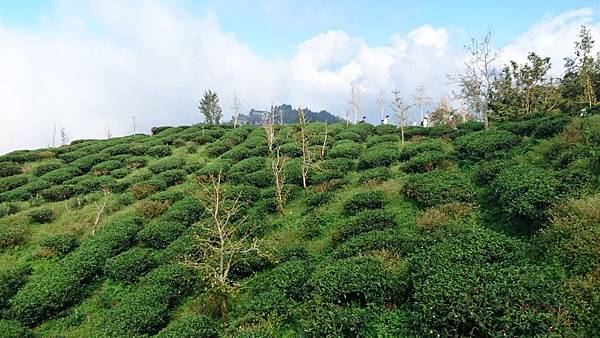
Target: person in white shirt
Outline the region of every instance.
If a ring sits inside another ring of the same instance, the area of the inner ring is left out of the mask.
[[[383,124],[386,125],[388,124],[388,121],[389,115],[386,115],[384,119],[383,120]]]

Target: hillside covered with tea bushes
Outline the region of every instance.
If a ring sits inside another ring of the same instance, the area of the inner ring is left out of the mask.
[[[494,124],[490,130],[473,121],[450,127],[406,127],[406,143],[402,145],[398,128],[390,125],[308,123],[303,132],[313,163],[305,166],[299,125],[275,126],[275,143],[270,147],[264,127],[199,126],[154,128],[151,135],[135,135],[105,140],[81,140],[62,147],[9,153],[0,157],[0,337],[322,337],[327,336],[406,337],[595,336],[600,327],[600,115],[533,114],[519,120]],[[230,271],[226,323],[209,275],[188,262],[203,263],[203,240],[213,220],[205,205],[203,187],[221,172],[223,199],[243,203],[232,219],[254,229],[244,241],[256,244],[255,250],[244,251]],[[282,163],[282,206],[278,204],[272,147],[276,147]],[[304,168],[307,187],[302,186]]]

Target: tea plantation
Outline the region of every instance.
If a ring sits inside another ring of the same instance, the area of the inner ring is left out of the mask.
[[[298,125],[276,126],[275,145],[283,158],[283,213],[278,208],[272,158],[264,127],[199,126],[153,128],[152,135],[135,135],[105,140],[81,140],[56,148],[13,152],[0,157],[0,337],[486,337],[593,337],[600,333],[600,115],[531,115],[519,120],[494,124],[490,130],[473,121],[450,127],[406,127],[406,144],[401,144],[399,130],[390,125],[309,123],[305,132],[313,159],[307,170],[307,188],[303,188],[303,156]],[[249,251],[231,268],[229,284],[235,287],[227,305],[228,319],[225,323],[204,272],[185,262],[191,257],[203,261],[201,235],[213,221],[202,200],[203,184],[221,173],[225,196],[238,198],[243,207],[233,217],[254,228],[248,241],[257,242],[260,250]]]

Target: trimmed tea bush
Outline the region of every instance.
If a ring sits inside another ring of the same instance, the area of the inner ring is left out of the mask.
[[[108,160],[110,161],[105,161],[95,165],[91,168],[92,175],[96,176],[100,176],[105,175],[114,170],[119,169],[124,167],[124,163],[120,161],[114,160]]]
[[[171,321],[168,326],[161,330],[155,337],[156,338],[215,338],[219,337],[218,330],[219,325],[213,320],[205,316],[188,316]]]
[[[32,338],[36,337],[30,329],[22,326],[19,322],[12,320],[0,319],[0,336],[4,338]]]
[[[140,286],[124,296],[120,303],[113,307],[103,323],[102,328],[97,332],[97,336],[104,337],[152,335],[156,333],[168,323],[171,312],[180,299],[188,295],[196,281],[196,277],[193,271],[180,264],[162,266],[149,273]]]
[[[59,256],[63,256],[69,253],[75,249],[79,246],[79,241],[77,236],[72,234],[58,234],[47,237],[42,240],[40,244],[42,248],[48,249]]]
[[[169,207],[170,203],[166,201],[165,202],[148,200],[145,200],[136,206],[136,210],[143,218],[150,219],[155,218],[159,216],[165,212]]]
[[[134,284],[142,274],[154,267],[155,263],[150,250],[137,247],[133,248],[107,260],[104,271],[108,278],[127,284]]]
[[[346,215],[353,215],[365,210],[372,209],[380,209],[384,207],[386,200],[384,194],[380,191],[366,191],[357,193],[350,198],[345,202],[343,206],[343,210]]]
[[[503,211],[510,216],[517,217],[522,217],[529,220],[539,221],[546,218],[546,209],[553,203],[558,200],[560,184],[554,172],[530,165],[516,165],[518,166],[509,167],[500,172],[496,179],[492,182],[491,186]]]
[[[190,225],[198,221],[205,214],[205,209],[201,201],[194,197],[187,197],[179,201],[178,201],[171,206],[163,216],[164,220],[171,220],[178,221]]]
[[[169,157],[148,165],[148,168],[152,173],[157,174],[167,171],[167,170],[180,169],[186,164],[186,160],[184,158],[176,157]]]
[[[470,202],[474,201],[476,194],[476,188],[469,177],[457,170],[443,171],[439,170],[420,174],[414,174],[410,176],[405,184],[404,189],[406,195],[415,201],[420,207],[428,207],[455,202]]]
[[[77,303],[86,296],[89,291],[89,285],[98,278],[104,267],[106,260],[124,250],[131,245],[135,235],[141,229],[141,219],[125,215],[106,225],[92,237],[84,242],[80,247],[63,258],[61,264],[55,265],[38,275],[33,276],[17,293],[11,301],[11,307],[10,312],[12,316],[23,324],[33,326],[69,307]]]
[[[366,210],[356,214],[355,216],[351,218],[339,229],[332,235],[332,240],[333,244],[343,242],[349,238],[365,232],[376,230],[382,230],[388,228],[394,227],[398,225],[394,215],[384,210]]]
[[[368,149],[361,154],[358,161],[358,167],[361,169],[365,169],[377,167],[385,167],[389,166],[398,160],[400,155],[400,152],[398,148],[389,144],[380,144]]]
[[[5,177],[16,175],[21,173],[21,166],[13,162],[0,162],[0,178]]]
[[[442,169],[446,168],[451,165],[450,157],[447,153],[438,151],[429,151],[420,153],[412,157],[401,165],[401,169],[406,172],[411,173],[428,172],[437,169]]]
[[[9,248],[25,243],[26,239],[26,234],[24,230],[19,228],[14,227],[10,226],[2,225],[0,227],[0,251]]]
[[[448,152],[450,149],[450,145],[440,140],[434,139],[424,139],[405,144],[400,153],[399,159],[402,161],[406,161],[419,154],[425,152],[429,152],[433,151],[438,152]]]
[[[81,173],[79,169],[74,167],[63,167],[58,169],[54,170],[43,175],[41,178],[42,179],[55,184],[60,184],[71,179],[76,176],[80,175]]]
[[[338,261],[322,266],[313,273],[308,282],[308,288],[313,296],[319,297],[323,302],[343,305],[354,304],[362,306],[373,305],[382,305],[394,302],[403,289],[401,278],[393,273],[380,259],[373,257],[357,257]]]
[[[347,158],[354,159],[358,158],[362,150],[362,145],[353,141],[349,140],[342,140],[344,141],[339,141],[335,143],[333,147],[326,153],[329,158]]]
[[[24,265],[13,267],[0,271],[0,314],[2,314],[10,305],[9,301],[16,293],[27,281],[32,271],[31,267]]]
[[[25,175],[19,175],[15,176],[11,176],[2,178],[0,178],[0,193],[6,192],[27,184],[29,182],[29,178]]]
[[[499,130],[486,130],[467,134],[456,139],[454,142],[455,151],[458,158],[463,159],[477,160],[497,158],[507,156],[508,154],[507,150],[517,145],[520,141],[519,137],[507,131]]]
[[[362,171],[359,179],[359,183],[364,183],[372,181],[382,181],[386,180],[391,177],[391,172],[389,168],[385,167],[376,167],[378,168],[373,168]]]
[[[52,187],[43,190],[39,193],[46,201],[53,202],[66,200],[75,195],[76,189],[74,185],[64,184],[66,185],[56,185]]]
[[[34,209],[29,211],[28,214],[29,220],[34,223],[38,223],[41,224],[46,223],[50,223],[54,220],[56,216],[53,210],[48,208],[37,208],[39,209]]]
[[[159,158],[164,157],[170,156],[172,152],[170,146],[166,145],[157,145],[149,148],[147,152],[147,155]]]
[[[140,231],[137,235],[138,240],[143,244],[149,247],[159,249],[165,248],[167,246],[181,235],[187,227],[185,224],[175,221],[167,221],[157,220],[147,225],[144,229]]]

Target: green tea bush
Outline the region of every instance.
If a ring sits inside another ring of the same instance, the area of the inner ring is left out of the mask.
[[[112,222],[103,226],[95,235],[82,243],[80,247],[63,258],[60,264],[53,266],[42,273],[34,276],[18,291],[11,301],[10,315],[25,325],[35,325],[50,317],[55,315],[66,308],[77,303],[86,296],[89,291],[89,285],[100,276],[104,267],[106,260],[128,248],[131,244],[142,223],[140,218],[125,215],[119,218],[113,218]]]
[[[110,176],[116,179],[120,179],[124,178],[130,174],[131,173],[130,169],[126,168],[120,168],[122,169],[117,169],[110,172]]]
[[[21,173],[21,166],[13,162],[0,162],[0,178],[16,175]]]
[[[483,161],[478,163],[475,167],[473,171],[473,176],[476,183],[483,186],[486,186],[494,180],[501,171],[507,168],[516,164],[513,160],[507,159],[502,159],[498,160]]]
[[[252,153],[252,149],[251,149],[247,146],[243,144],[242,145],[238,145],[229,150],[222,155],[221,154],[221,158],[228,159],[230,159],[237,162],[242,160],[253,156]]]
[[[227,175],[233,182],[242,183],[247,175],[267,168],[267,160],[263,157],[252,157],[243,160],[233,165],[228,171]]]
[[[114,170],[118,169],[123,168],[125,164],[123,162],[116,160],[108,160],[110,161],[105,161],[100,163],[93,166],[91,170],[92,175],[96,176],[100,176],[105,175]]]
[[[33,338],[37,336],[28,328],[24,327],[17,321],[4,319],[0,319],[0,336],[4,338]]]
[[[508,150],[517,145],[520,141],[519,137],[507,131],[501,130],[486,130],[472,133],[460,137],[454,140],[454,146],[457,157],[461,159],[479,160],[488,159],[508,156]]]
[[[344,225],[332,234],[332,242],[335,244],[340,243],[350,238],[365,232],[376,230],[381,230],[397,226],[398,224],[393,214],[385,210],[366,210],[358,213],[346,221]]]
[[[43,239],[40,243],[41,247],[50,250],[54,253],[59,256],[63,256],[67,254],[76,249],[79,245],[79,240],[77,236],[72,234],[58,234],[56,235],[52,235]]]
[[[483,122],[475,121],[476,120],[471,120],[459,124],[455,127],[460,130],[468,132],[474,132],[484,130],[485,126]]]
[[[94,154],[86,154],[76,158],[71,161],[70,165],[78,169],[82,172],[86,172],[90,171],[93,166],[106,160],[101,155],[93,153]],[[60,168],[58,167],[54,168],[54,169],[47,171],[44,170],[44,174],[51,171]]]
[[[52,209],[45,207],[41,208],[30,210],[28,213],[29,220],[34,223],[38,223],[40,224],[53,222],[56,217],[55,213]]]
[[[13,202],[10,202],[6,203],[1,203],[0,206],[0,218],[17,213],[22,210],[18,203]]]
[[[78,194],[87,194],[107,189],[112,191],[116,190],[117,183],[115,179],[111,177],[105,176],[100,176],[98,177],[90,175],[84,175],[71,180],[65,183],[73,186]]]
[[[328,191],[323,191],[321,192],[317,192],[307,195],[306,200],[307,205],[310,207],[318,207],[323,205],[327,203],[332,200],[335,196],[332,192]]]
[[[180,169],[171,169],[173,170],[169,170],[159,173],[161,174],[156,175],[156,178],[162,181],[164,181],[167,186],[171,186],[183,183],[185,180],[187,176],[187,174],[184,170]]]
[[[61,168],[62,164],[55,162],[50,162],[46,163],[42,163],[38,165],[32,169],[32,174],[39,177],[42,176],[47,173],[55,170]]]
[[[302,152],[301,148],[297,143],[293,142],[288,142],[290,143],[285,143],[281,145],[280,150],[281,155],[284,156],[292,158],[298,157],[302,157]]]
[[[3,193],[14,189],[24,185],[29,182],[29,180],[28,176],[24,175],[15,175],[17,176],[12,176],[1,178],[0,179],[0,193]]]
[[[217,177],[220,172],[224,177],[231,167],[233,161],[226,159],[216,159],[206,165],[197,172],[198,176],[208,177],[210,176]]]
[[[171,311],[183,297],[187,296],[196,282],[196,277],[193,271],[180,264],[162,266],[150,272],[144,280],[142,285],[123,297],[120,303],[113,307],[105,319],[96,335],[104,337],[153,335],[159,331],[169,322]]]
[[[367,256],[331,262],[316,269],[307,284],[310,295],[326,303],[345,305],[353,304],[362,306],[381,305],[392,303],[397,300],[398,294],[403,291],[402,278],[390,270],[381,259]]]
[[[312,337],[365,337],[374,336],[366,331],[368,324],[383,315],[376,307],[362,307],[354,305],[350,306],[343,306],[334,304],[324,303],[317,300],[310,300],[300,305],[298,313],[301,330]]]
[[[367,169],[377,167],[385,167],[389,166],[395,162],[398,161],[400,153],[399,149],[395,146],[391,146],[390,144],[379,144],[368,149],[361,154],[358,160],[358,165],[359,169]]]
[[[399,142],[399,136],[394,134],[385,134],[383,135],[379,135],[369,136],[366,141],[366,147],[369,148],[377,144],[384,143],[390,143]]]
[[[75,195],[76,191],[76,187],[73,185],[63,184],[65,185],[56,185],[52,187],[43,190],[39,193],[46,201],[51,202],[62,201],[70,198]]]
[[[240,183],[245,183],[260,188],[268,188],[274,186],[274,177],[272,171],[265,169],[248,174],[244,177]]]
[[[169,156],[172,154],[171,147],[167,145],[156,145],[149,148],[146,154],[153,157],[160,158]]]
[[[190,225],[196,222],[202,218],[205,213],[205,209],[201,201],[194,197],[190,196],[178,201],[171,206],[163,216],[164,220],[169,220],[178,221]]]
[[[383,208],[386,203],[386,199],[384,195],[381,191],[363,191],[355,194],[347,200],[345,202],[343,205],[343,210],[344,214],[349,215],[354,215],[362,211],[370,209],[379,209]]]
[[[347,158],[354,159],[358,158],[361,153],[362,149],[362,145],[353,141],[349,140],[343,140],[335,143],[331,149],[327,153],[327,158]]]
[[[428,207],[455,202],[470,202],[474,201],[476,194],[476,187],[468,176],[458,170],[442,171],[441,170],[424,173],[410,175],[404,186],[404,190],[407,196],[415,201],[420,207]]]
[[[186,159],[179,157],[168,157],[170,158],[165,158],[153,163],[148,165],[148,169],[154,174],[158,174],[167,170],[180,169],[186,164]]]
[[[217,157],[222,155],[231,149],[235,144],[235,142],[229,142],[225,140],[218,140],[216,141],[211,143],[207,145],[206,150],[207,155],[210,157]]]
[[[384,230],[380,230],[363,232],[350,238],[336,247],[332,254],[333,257],[337,259],[347,258],[355,256],[365,256],[375,252],[384,251],[389,251],[403,256],[413,252],[418,246],[417,236],[405,227],[392,227]]]
[[[363,136],[361,136],[361,134],[355,132],[349,131],[345,131],[347,132],[342,132],[337,135],[336,139],[339,140],[350,140],[356,142],[362,142],[363,138]]]
[[[156,263],[153,258],[149,249],[135,247],[107,260],[104,269],[105,275],[113,280],[127,284],[132,284],[136,282],[140,276],[154,267]]]
[[[495,180],[491,183],[491,187],[495,194],[498,203],[502,208],[503,213],[513,217],[521,217],[533,221],[540,221],[546,218],[546,209],[559,199],[560,191],[560,181],[556,178],[556,174],[551,171],[530,165],[525,164],[506,168],[500,172]]]
[[[151,194],[155,192],[163,190],[167,188],[167,184],[164,180],[156,179],[153,179],[134,184],[128,189],[133,195],[137,199],[141,199],[145,198]]]
[[[3,314],[4,310],[8,309],[10,305],[10,300],[16,293],[27,281],[32,271],[31,267],[27,265],[19,265],[0,271],[0,314]]]
[[[163,201],[144,200],[136,206],[137,213],[146,219],[152,219],[157,217],[163,214],[170,206],[169,202]]]
[[[166,247],[183,233],[187,227],[185,224],[175,221],[171,221],[155,220],[149,224],[137,234],[138,241],[139,241],[144,245],[152,248],[161,249]]]
[[[80,175],[81,171],[77,168],[73,167],[64,167],[54,170],[43,175],[41,178],[42,179],[55,184],[60,184],[73,178]]]
[[[451,164],[451,158],[447,153],[438,151],[429,151],[427,152],[423,152],[410,158],[408,161],[402,163],[401,168],[404,171],[410,173],[416,173],[432,171],[438,169],[443,169],[449,167]]]
[[[364,183],[372,181],[385,181],[391,177],[391,170],[387,167],[377,167],[369,169],[362,171],[359,179],[359,183]]]
[[[184,192],[173,190],[165,190],[167,191],[158,192],[153,194],[148,197],[149,200],[153,201],[164,202],[168,202],[170,205],[186,197],[187,196]]]
[[[219,325],[211,318],[204,316],[187,316],[171,321],[168,326],[161,330],[155,337],[158,338],[197,338],[201,337],[206,338],[215,338],[219,337],[218,330]]]
[[[397,126],[390,124],[380,124],[373,128],[376,135],[392,135],[397,137],[397,135],[396,135],[399,131],[397,127]]]
[[[132,169],[136,169],[144,167],[147,163],[148,161],[146,157],[138,156],[132,156],[127,159],[123,162],[126,166],[127,168]]]
[[[27,238],[24,230],[16,227],[10,227],[3,224],[0,228],[0,251],[17,246],[21,244],[25,243]]]
[[[353,160],[346,158],[337,158],[333,159],[329,159],[321,161],[317,164],[318,168],[312,172],[312,176],[309,170],[309,180],[310,184],[318,184],[335,179],[340,179],[345,177],[349,172],[354,170],[355,164]]]

